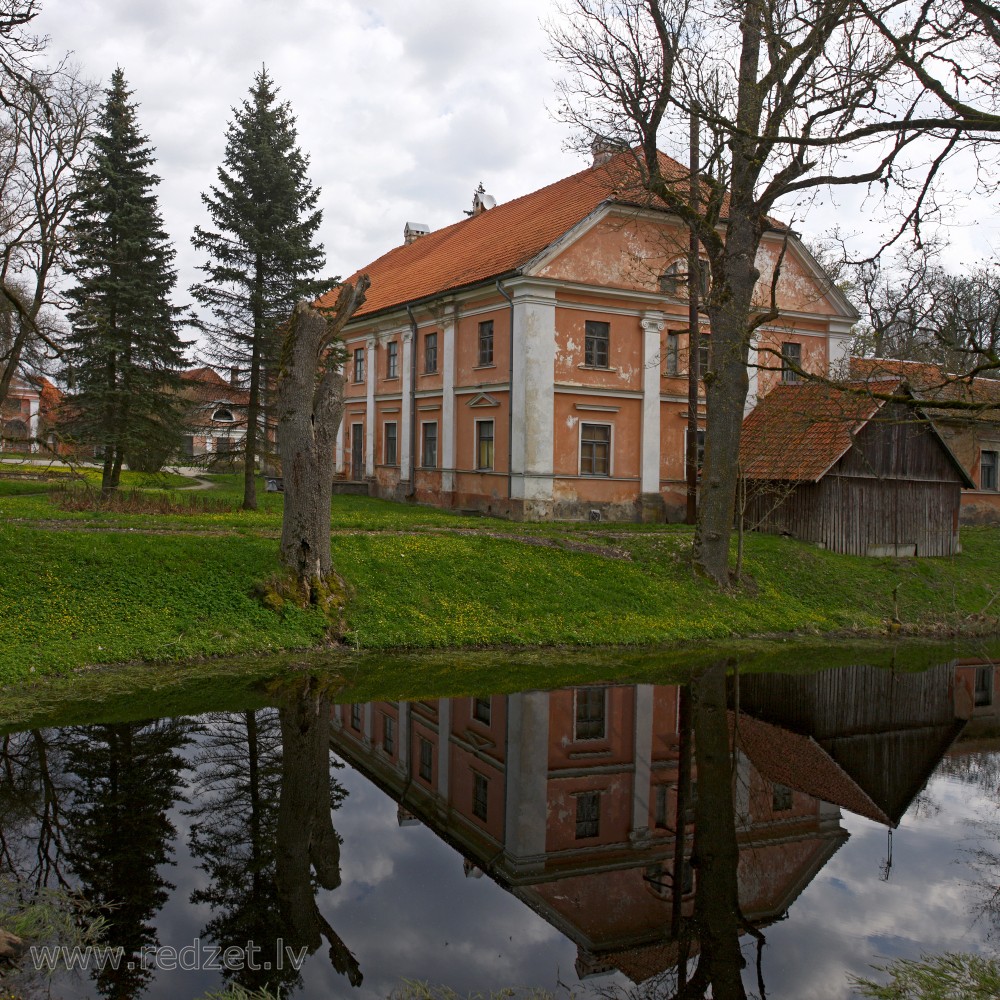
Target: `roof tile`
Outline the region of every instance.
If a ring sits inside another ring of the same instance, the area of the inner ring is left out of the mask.
[[[642,188],[634,155],[625,151],[601,166],[593,166],[543,188],[416,239],[410,244],[399,246],[358,271],[348,281],[366,272],[372,282],[365,303],[355,317],[369,316],[388,309],[480,283],[517,271],[582,221],[604,202],[638,205],[650,203],[650,197]],[[660,153],[663,175],[679,182],[687,178],[686,168]],[[320,303],[330,305],[335,301],[335,291],[320,299]]]
[[[817,482],[851,446],[854,434],[878,412],[884,401],[820,383],[777,385],[744,420],[740,450],[740,460],[744,475],[749,479]],[[892,391],[900,385],[900,379],[885,383],[884,391]],[[864,389],[863,383],[846,383],[845,388]]]

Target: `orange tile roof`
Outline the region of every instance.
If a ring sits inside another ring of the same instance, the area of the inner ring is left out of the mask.
[[[406,245],[396,247],[348,279],[367,272],[372,282],[365,302],[355,315],[360,318],[517,272],[605,202],[633,205],[652,204],[650,196],[642,189],[634,155],[623,151],[603,166],[593,166],[531,193],[425,235]],[[663,174],[667,178],[686,183],[687,169],[664,154],[660,154]],[[321,304],[333,305],[336,290],[319,300]]]
[[[883,401],[868,396],[842,391],[824,384],[808,383],[777,385],[744,420],[740,450],[740,460],[744,475],[750,479],[816,482],[851,448],[854,434],[871,419],[883,405]],[[902,383],[897,379],[881,386],[883,391],[895,391]],[[862,388],[862,383],[852,383],[852,388]]]
[[[978,376],[972,379],[949,373],[940,365],[929,363],[882,358],[870,358],[852,357],[849,362],[852,377],[870,380],[889,378],[903,378],[917,398],[938,402],[957,402],[993,408],[1000,406],[1000,379]],[[946,411],[931,407],[928,417],[947,416]],[[987,410],[984,416],[1000,419],[1000,414],[991,414]]]
[[[180,378],[185,383],[181,388],[182,395],[189,400],[203,405],[220,403],[235,406],[249,406],[249,391],[238,386],[234,386],[229,383],[212,368],[206,366],[180,372]]]
[[[823,748],[811,738],[756,719],[744,713],[737,716],[729,712],[730,727],[736,724],[739,744],[760,774],[768,781],[780,783],[826,802],[838,805],[856,814],[888,826],[896,825],[886,813],[833,759]]]

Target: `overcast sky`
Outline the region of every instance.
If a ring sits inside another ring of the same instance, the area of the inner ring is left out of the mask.
[[[43,0],[35,30],[50,37],[52,57],[71,49],[85,76],[105,82],[120,64],[139,104],[139,122],[157,151],[161,208],[179,255],[178,301],[185,301],[200,258],[189,246],[193,227],[208,222],[199,195],[212,184],[224,154],[224,130],[262,65],[266,66],[297,117],[300,145],[311,158],[311,178],[322,190],[323,226],[321,235],[328,257],[328,273],[347,275],[400,243],[405,221],[423,222],[436,229],[460,219],[479,181],[501,203],[583,168],[587,161],[564,149],[569,132],[551,118],[554,68],[545,57],[546,39],[540,21],[551,12],[551,0],[171,0]],[[956,199],[953,266],[1000,247],[995,201]],[[809,238],[838,224],[852,232],[864,232],[870,212],[859,192],[839,192],[836,206],[828,199],[790,220]]]

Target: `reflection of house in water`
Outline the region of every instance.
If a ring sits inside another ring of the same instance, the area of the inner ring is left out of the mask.
[[[834,669],[807,675],[754,674],[739,677],[739,705],[742,714],[788,731],[784,752],[754,759],[763,772],[778,781],[778,766],[795,767],[807,786],[813,769],[800,754],[823,755],[851,787],[851,794],[863,794],[871,804],[867,811],[845,797],[829,799],[855,812],[895,826],[973,713],[968,681],[953,661],[916,674],[863,666]],[[740,719],[741,733],[747,719]]]
[[[994,741],[1000,737],[1000,697],[997,693],[1000,679],[1000,663],[985,659],[959,659],[955,669],[956,683],[959,693],[971,707],[971,717],[961,737],[961,744],[968,744],[978,741]]]
[[[638,983],[676,964],[677,949],[670,930],[680,747],[678,686],[637,685],[600,687],[424,702],[339,706],[334,709],[332,746],[400,804],[400,822],[423,821],[464,856],[467,873],[487,872],[578,945],[580,975],[618,969]],[[781,916],[848,836],[840,822],[840,806],[885,823],[898,820],[899,794],[887,800],[877,776],[845,766],[839,758],[871,744],[873,760],[884,760],[877,725],[837,729],[845,716],[834,689],[827,716],[816,710],[815,724],[828,729],[822,741],[776,721],[786,708],[769,709],[765,692],[743,677],[740,706],[753,701],[756,718],[741,715],[734,747],[741,906],[748,921],[761,926]],[[926,702],[935,709],[919,727],[916,712],[909,721],[931,742],[906,744],[921,768],[944,752],[944,730],[955,736],[954,712],[945,720],[954,688],[938,670],[926,676]],[[682,913],[692,914],[696,878],[685,865]],[[693,808],[687,807],[685,853],[691,854]],[[847,676],[866,677],[863,669],[842,671],[844,694],[852,689]],[[931,691],[944,683],[939,706]],[[904,677],[896,694],[912,685]]]

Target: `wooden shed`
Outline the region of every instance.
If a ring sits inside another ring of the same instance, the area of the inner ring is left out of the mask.
[[[875,556],[945,556],[959,552],[959,516],[962,488],[973,485],[968,475],[930,421],[912,404],[878,399],[849,390],[862,388],[860,383],[839,388],[817,383],[777,385],[744,421],[740,466],[746,483],[745,523],[748,528],[793,536],[841,553]],[[879,391],[886,396],[909,397],[905,382],[880,382]]]

